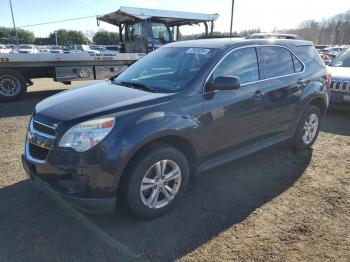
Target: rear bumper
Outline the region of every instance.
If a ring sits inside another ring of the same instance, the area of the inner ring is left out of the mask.
[[[45,192],[49,194],[53,194],[61,198],[76,208],[86,212],[99,213],[109,213],[114,211],[116,203],[116,196],[114,197],[98,198],[80,197],[72,195],[62,192],[53,186],[43,179],[38,176],[35,165],[26,159],[26,157],[22,154],[22,163],[25,170],[28,175],[36,186],[37,186]],[[78,187],[84,186],[85,181],[83,179],[75,181],[75,186]]]

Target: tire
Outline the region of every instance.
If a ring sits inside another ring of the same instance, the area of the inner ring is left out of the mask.
[[[8,102],[17,100],[26,93],[27,89],[27,85],[25,80],[21,73],[18,72],[13,70],[9,70],[5,69],[6,70],[0,70],[0,101],[3,102]]]
[[[322,117],[320,109],[318,107],[311,105],[309,105],[304,112],[299,122],[293,138],[294,142],[294,146],[297,150],[301,150],[309,148],[313,145],[316,140],[319,133]],[[315,124],[316,122],[314,121],[317,121],[317,125]],[[313,127],[309,125],[313,124]],[[308,127],[306,127],[307,125],[308,123]]]
[[[127,176],[121,185],[123,203],[128,207],[130,211],[138,217],[145,219],[151,219],[162,215],[168,212],[179,202],[186,191],[189,183],[190,174],[189,173],[189,165],[187,160],[183,153],[173,147],[167,146],[161,146],[147,151],[147,154],[141,154],[131,163],[132,167],[125,175]],[[156,178],[157,174],[157,166],[159,172],[165,165],[165,176],[170,175],[172,170],[174,175],[176,170],[181,171],[176,174],[173,180],[169,180],[167,184],[165,179]],[[172,197],[168,192],[178,192]],[[164,189],[169,195],[166,199]],[[141,188],[143,185],[143,191]],[[169,188],[173,191],[168,190]]]

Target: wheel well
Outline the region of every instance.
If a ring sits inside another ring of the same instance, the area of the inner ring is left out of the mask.
[[[133,165],[132,163],[145,154],[151,150],[161,146],[167,145],[175,148],[182,152],[185,156],[187,158],[190,169],[190,174],[194,174],[195,170],[196,154],[194,149],[192,145],[191,145],[189,141],[181,137],[171,135],[173,136],[165,136],[151,141],[144,145],[139,149],[137,151],[131,158],[123,169],[122,174],[118,187],[123,182],[125,178],[125,174],[130,170]]]
[[[322,98],[319,97],[314,99],[308,104],[311,105],[318,107],[320,109],[322,116],[325,114],[326,110],[326,104]]]

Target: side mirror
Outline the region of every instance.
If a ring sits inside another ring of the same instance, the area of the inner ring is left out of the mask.
[[[212,91],[215,90],[232,90],[239,89],[240,87],[240,82],[239,77],[231,76],[218,76],[220,77],[216,77],[214,81],[209,84],[208,89]]]

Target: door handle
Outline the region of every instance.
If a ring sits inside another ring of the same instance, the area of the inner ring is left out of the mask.
[[[265,95],[265,92],[261,90],[257,90],[254,95],[253,98],[255,99],[259,99]]]

